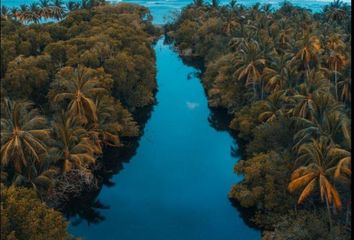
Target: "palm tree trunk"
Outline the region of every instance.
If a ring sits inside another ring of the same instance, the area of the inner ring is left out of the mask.
[[[310,68],[308,63],[307,65],[307,69],[306,73],[307,77],[307,80],[309,80],[309,76]]]
[[[253,80],[253,87],[254,97],[256,101],[257,99],[257,95],[256,82],[257,81]]]
[[[335,62],[335,95],[337,101],[338,99],[338,91],[337,76],[337,62]]]
[[[332,222],[330,210],[329,204],[327,196],[325,197],[326,199],[327,210],[329,222],[329,230],[331,233],[332,227]]]

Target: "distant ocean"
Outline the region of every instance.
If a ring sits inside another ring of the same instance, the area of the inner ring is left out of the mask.
[[[171,12],[178,11],[183,7],[192,2],[192,0],[111,0],[110,2],[114,3],[121,2],[126,2],[139,4],[144,6],[149,7],[154,18],[154,22],[158,24],[164,23],[170,14]],[[320,12],[326,4],[327,5],[334,0],[290,0],[294,5],[310,9],[314,12]],[[285,0],[237,0],[237,3],[246,5],[247,6],[253,5],[258,2],[262,4],[268,3],[272,5],[275,9],[279,7]],[[1,5],[4,5],[10,7],[18,6],[22,4],[29,4],[37,0],[1,0]],[[227,4],[230,0],[221,0],[220,3],[223,4]],[[343,2],[349,5],[351,4],[351,0],[344,0]]]

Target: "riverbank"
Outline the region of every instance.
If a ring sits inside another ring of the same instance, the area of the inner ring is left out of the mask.
[[[20,196],[24,186],[34,193],[30,200],[35,204],[33,196],[47,204],[40,204],[43,209],[32,209],[28,216],[46,215],[47,222],[53,216],[59,224],[49,231],[57,236],[56,239],[68,239],[70,235],[64,234],[67,224],[61,215],[52,209],[66,210],[66,215],[79,215],[95,223],[102,218],[92,209],[101,205],[94,200],[104,182],[108,184],[110,176],[121,167],[124,155],[133,155],[142,132],[132,114],[147,122],[156,91],[155,70],[155,57],[151,46],[159,35],[159,30],[152,25],[148,9],[134,4],[121,4],[113,6],[107,4],[81,7],[66,10],[60,5],[43,6],[40,10],[23,7],[26,11],[10,13],[2,10],[1,21],[1,49],[3,57],[1,64],[1,117],[2,127],[1,144],[1,182],[6,189],[5,193],[9,198],[1,197],[1,205],[8,213],[1,221],[1,235],[23,239],[31,239],[33,234],[30,230],[36,229],[36,239],[46,239],[49,225],[43,223],[42,218],[38,219],[30,229],[19,223],[21,217],[12,215],[11,195]],[[106,170],[107,148],[120,148],[127,147],[118,151],[115,169],[110,169],[108,174]],[[53,23],[37,24],[37,19],[42,18],[56,18],[61,21]],[[46,8],[48,14],[37,18],[38,13],[44,14]]]
[[[351,208],[347,193],[351,166],[346,164],[347,173],[337,174],[330,173],[329,166],[324,164],[331,160],[331,169],[340,168],[341,157],[350,157],[350,144],[349,127],[351,99],[347,94],[340,95],[337,75],[333,72],[332,63],[327,61],[329,52],[333,51],[345,62],[341,69],[343,83],[351,79],[350,70],[350,40],[344,32],[351,33],[349,20],[351,16],[350,8],[337,2],[326,7],[323,13],[312,13],[303,8],[286,3],[276,11],[272,10],[270,5],[247,7],[231,3],[227,6],[211,5],[201,3],[186,6],[178,17],[166,27],[165,34],[172,38],[178,51],[182,57],[203,59],[205,71],[202,77],[203,87],[207,90],[209,106],[226,108],[233,118],[229,126],[237,135],[237,140],[244,143],[243,159],[235,165],[235,172],[245,176],[243,181],[234,185],[229,194],[230,198],[244,208],[254,209],[250,220],[265,232],[264,239],[283,239],[287,238],[302,239],[302,231],[306,232],[308,238],[330,238],[335,230],[340,239],[349,239],[348,228],[351,224],[346,216]],[[325,176],[333,192],[327,192],[327,198],[335,199],[334,208],[341,209],[341,202],[348,204],[345,210],[329,214],[328,218],[323,218],[330,207],[320,200],[315,190],[316,178],[311,178],[312,182],[300,182],[316,172],[312,166],[326,171]],[[341,127],[328,137],[328,127],[319,119],[325,119]],[[337,150],[333,142],[339,145],[342,151],[328,157],[316,158],[312,151],[321,152],[322,156]],[[322,35],[326,24],[341,28],[339,32],[334,30],[326,36]],[[320,231],[314,231],[305,223],[309,219],[318,222]],[[342,11],[342,18],[333,18],[332,12]],[[329,43],[335,39],[340,44],[335,47]],[[332,115],[323,113],[324,109],[333,111]],[[328,69],[324,71],[317,68],[320,64]],[[301,226],[301,232],[296,230],[297,226]],[[301,213],[292,210],[301,208]],[[301,24],[304,20],[306,18],[306,26]],[[323,101],[328,102],[326,106],[322,105]]]

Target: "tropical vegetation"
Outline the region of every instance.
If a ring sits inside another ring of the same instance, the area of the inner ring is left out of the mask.
[[[229,125],[242,147],[242,159],[235,166],[235,172],[244,176],[244,180],[234,185],[229,194],[230,199],[253,212],[251,222],[257,227],[263,229],[263,239],[350,239],[351,229],[351,189],[351,73],[351,10],[349,6],[337,0],[327,6],[320,13],[314,13],[310,10],[294,6],[289,2],[284,2],[277,10],[268,4],[258,4],[248,7],[239,4],[234,0],[225,5],[220,5],[216,0],[209,3],[197,0],[185,8],[165,28],[166,35],[174,44],[182,57],[196,61],[202,61],[205,69],[202,74],[202,81],[207,93],[210,107],[218,107],[225,108],[233,118]]]
[[[1,182],[3,189],[1,195],[1,239],[69,239],[66,229],[67,223],[59,212],[71,198],[79,196],[85,191],[97,191],[102,184],[95,174],[104,153],[109,148],[122,148],[127,142],[136,142],[141,130],[134,116],[144,108],[153,104],[156,86],[155,77],[155,57],[151,46],[160,31],[151,24],[152,19],[147,8],[131,4],[122,4],[112,5],[102,1],[85,0],[80,3],[69,1],[65,6],[61,0],[52,1],[42,0],[40,2],[9,9],[2,5],[1,18],[1,153]]]

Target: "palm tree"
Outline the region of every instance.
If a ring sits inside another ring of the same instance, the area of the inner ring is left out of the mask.
[[[9,165],[13,166],[15,170],[18,174],[24,175],[30,180],[33,173],[34,166],[42,161],[47,152],[46,140],[49,136],[49,129],[47,129],[46,118],[40,115],[38,109],[33,108],[33,104],[29,102],[19,101],[12,101],[6,98],[2,100],[1,133],[1,164],[4,168]]]
[[[30,177],[32,178],[28,178],[22,175],[18,174],[14,177],[14,179],[12,183],[13,184],[17,186],[25,186],[32,187],[42,201],[44,200],[43,198],[47,195],[48,191],[55,185],[54,182],[54,177],[57,173],[57,170],[54,168],[47,169],[46,167],[40,166],[39,165],[38,170],[34,168],[33,169],[33,176]]]
[[[29,17],[28,18],[29,12],[29,10],[27,5],[23,4],[22,5],[21,4],[17,15],[19,20],[22,22],[28,21]]]
[[[344,67],[344,68],[341,79],[338,83],[338,85],[340,93],[339,97],[341,101],[342,101],[349,106],[351,106],[351,68],[351,64],[346,64]]]
[[[332,147],[330,151],[330,156],[338,159],[337,162],[338,162],[335,167],[335,171],[334,176],[335,177],[337,178],[341,176],[345,176],[350,182],[351,172],[352,174],[351,167],[351,152],[345,149],[338,147]]]
[[[346,11],[344,10],[346,6],[345,6],[341,0],[334,0],[334,2],[333,2],[328,5],[327,4],[323,10],[323,11],[326,17],[331,20],[336,21],[340,23],[346,16]]]
[[[110,96],[104,95],[106,96],[100,96],[96,98],[96,103],[98,119],[97,123],[95,123],[88,127],[90,133],[92,137],[93,142],[100,148],[104,146],[119,147],[123,145],[120,139],[121,136],[126,137],[134,137],[138,136],[139,130],[133,118],[129,112],[123,107],[121,103]]]
[[[284,104],[284,91],[276,91],[278,92],[274,92],[265,99],[262,103],[264,110],[263,112],[259,114],[258,119],[262,122],[269,122],[281,117],[285,116],[285,114],[283,110]]]
[[[122,146],[119,135],[123,128],[123,126],[118,122],[116,118],[117,114],[117,110],[115,107],[115,103],[112,97],[108,96],[96,97],[96,104],[98,119],[97,123],[95,123],[89,128],[91,133],[93,137],[94,142],[101,148],[105,145],[116,147]]]
[[[333,144],[339,143],[346,144],[346,142],[350,141],[350,129],[346,115],[342,111],[334,110],[336,111],[325,112],[321,114],[316,115],[315,121],[311,121],[304,119],[297,119],[298,127],[300,126],[300,122],[303,127],[294,135],[294,139],[296,143],[294,147],[295,149],[302,144],[314,138],[317,139],[321,137],[327,137],[331,142]]]
[[[251,42],[246,42],[245,44],[236,55],[234,62],[234,67],[235,69],[234,76],[239,80],[245,79],[245,86],[253,85],[253,89],[255,100],[257,97],[257,90],[256,86],[261,80],[261,73],[266,62],[265,57],[264,59],[263,53],[259,48],[258,44],[255,40]],[[263,95],[263,88],[262,93]]]
[[[239,24],[235,15],[234,11],[228,10],[228,12],[225,18],[224,23],[223,30],[227,36],[230,36],[236,29],[240,27],[240,22]]]
[[[345,60],[343,55],[339,53],[334,50],[331,50],[329,57],[327,59],[328,64],[329,68],[334,74],[335,82],[334,80],[335,92],[335,96],[337,100],[339,99],[338,94],[338,71],[340,71],[345,63]]]
[[[305,142],[307,142],[313,138],[317,139],[325,135],[333,144],[349,140],[350,138],[350,128],[348,124],[347,118],[343,110],[343,106],[333,99],[334,98],[327,94],[315,94],[307,106],[303,105],[304,109],[300,111],[304,111],[305,115],[299,117],[295,117],[296,123],[296,127],[301,129],[294,135],[295,144],[294,149],[296,149],[300,146]]]
[[[334,73],[335,83],[334,82],[335,90],[335,95],[337,100],[339,99],[338,96],[338,72],[342,69],[345,64],[345,57],[343,53],[342,53],[345,47],[345,43],[342,40],[340,35],[338,34],[332,34],[328,37],[327,42],[327,47],[329,50],[329,55],[327,58],[327,63],[330,70]]]
[[[85,129],[80,126],[74,118],[70,117],[66,114],[62,113],[60,117],[52,124],[53,128],[53,136],[54,142],[53,147],[49,149],[49,154],[53,162],[57,162],[61,167],[64,173],[69,171],[73,168],[85,170],[92,164],[95,163],[96,159],[94,155],[97,149],[92,142],[88,133]]]
[[[315,35],[311,35],[306,33],[305,32],[301,39],[296,42],[296,45],[298,49],[297,52],[293,58],[293,61],[300,61],[304,67],[304,69],[310,70],[310,65],[313,64],[317,64],[318,62],[318,54],[321,49],[321,46],[319,38]]]
[[[332,147],[333,147],[326,138],[321,138],[318,140],[314,140],[310,143],[303,145],[299,148],[297,162],[302,162],[303,165],[295,170],[292,174],[291,181],[288,186],[288,191],[293,192],[299,188],[303,188],[297,203],[300,204],[314,192],[316,188],[319,189],[321,200],[325,200],[328,211],[329,222],[331,230],[332,224],[330,213],[330,204],[334,203],[334,208],[339,209],[342,205],[340,197],[332,180],[334,162],[330,155]]]
[[[40,17],[41,19],[40,10],[36,2],[30,4],[27,18],[27,21],[32,21],[34,23],[39,23]]]
[[[2,5],[1,8],[1,17],[2,17],[7,20],[8,20],[10,15],[10,11],[9,10],[6,6]]]
[[[351,174],[352,176],[351,165],[352,160],[351,156],[351,152],[347,150],[340,147],[335,147],[333,148],[332,148],[330,153],[333,158],[337,158],[338,163],[335,167],[335,171],[334,176],[337,179],[341,178],[342,179],[344,178],[345,181],[350,188],[351,182]],[[349,219],[351,197],[351,196],[349,193],[349,195],[346,206],[347,209],[346,214],[346,225],[348,225]]]
[[[314,98],[320,99],[320,97],[327,94],[328,98],[325,99],[330,101],[330,96],[328,96],[329,88],[330,87],[329,82],[326,78],[323,72],[313,70],[307,74],[308,76],[304,83],[300,84],[297,88],[295,94],[291,97],[294,103],[294,107],[289,111],[296,117],[300,117],[312,121],[314,118],[314,112],[315,108],[314,104]]]
[[[289,60],[292,56],[289,54],[281,54],[279,55],[276,53],[274,51],[270,58],[271,58],[269,66],[264,68],[263,75],[264,78],[267,83],[265,87],[267,91],[271,92],[276,91],[283,90],[294,87],[295,83],[294,78],[295,80],[294,71],[296,70],[291,68],[293,67],[289,65]]]
[[[40,10],[39,12],[41,17],[45,18],[46,19],[51,18],[52,16],[52,9],[50,4],[50,0],[40,0],[39,2]]]
[[[56,103],[62,102],[67,103],[67,110],[69,114],[73,117],[75,116],[80,122],[84,124],[88,123],[88,121],[97,122],[97,111],[94,99],[98,94],[106,93],[106,89],[102,88],[100,83],[98,79],[93,76],[92,71],[88,68],[82,66],[78,66],[78,68],[66,67],[61,69],[61,71],[57,74],[57,78],[53,84],[52,88],[59,88],[60,90],[54,93],[53,101]],[[66,100],[69,100],[68,104]]]
[[[65,13],[64,11],[63,4],[62,0],[53,0],[52,7],[51,6],[52,11],[50,12],[52,12],[52,16],[57,20],[58,20],[62,19]]]
[[[19,9],[17,7],[13,7],[10,9],[11,15],[14,19],[14,20],[18,20],[19,16]]]

